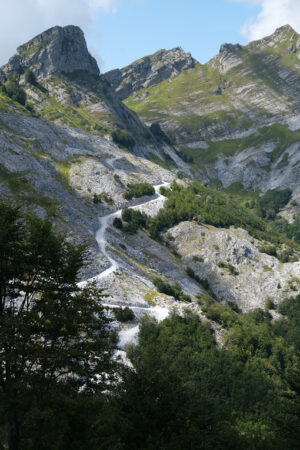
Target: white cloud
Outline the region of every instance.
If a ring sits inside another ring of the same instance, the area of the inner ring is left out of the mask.
[[[24,43],[46,29],[56,25],[64,26],[70,24],[79,26],[86,29],[92,24],[94,15],[100,12],[115,12],[120,0],[0,0],[0,66],[6,63],[10,56],[14,54],[18,46]]]
[[[261,9],[257,17],[248,20],[241,29],[242,34],[250,41],[259,39],[273,33],[275,29],[283,25],[290,24],[296,31],[300,30],[300,0],[241,0],[245,2],[260,5]]]

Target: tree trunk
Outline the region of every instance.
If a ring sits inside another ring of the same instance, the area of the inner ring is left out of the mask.
[[[19,423],[17,417],[16,411],[13,411],[9,419],[8,432],[8,446],[9,450],[19,450],[20,446],[20,438]]]

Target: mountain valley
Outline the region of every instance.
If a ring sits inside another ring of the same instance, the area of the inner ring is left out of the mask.
[[[145,199],[125,200],[124,195],[130,184],[141,183],[159,184],[177,181],[187,187],[191,178],[197,178],[212,188],[225,189],[229,196],[236,195],[244,204],[262,193],[287,188],[291,189],[292,194],[279,213],[291,223],[299,208],[299,126],[297,79],[300,66],[297,62],[300,38],[288,25],[277,30],[272,36],[244,47],[226,44],[221,47],[220,54],[205,65],[200,64],[179,48],[168,51],[163,50],[119,71],[101,75],[96,62],[88,52],[83,34],[78,27],[52,28],[23,45],[1,70],[1,189],[2,195],[11,197],[43,218],[49,218],[57,228],[70,234],[72,240],[89,242],[89,261],[82,276],[92,278],[112,264],[107,256],[99,251],[95,237],[99,218],[117,210],[142,202],[145,206],[136,207],[151,217],[157,214],[163,203]],[[157,242],[152,242],[145,231],[129,234],[110,226],[105,231],[106,249],[118,263],[117,268],[99,284],[106,289],[113,304],[136,306],[141,303],[145,306],[169,304],[178,307],[178,302],[158,292],[153,284],[154,277],[163,275],[166,280],[176,281],[194,301],[186,307],[201,311],[196,297],[206,290],[187,275],[186,268],[191,266],[199,279],[209,280],[210,289],[219,300],[234,302],[244,311],[263,306],[269,297],[279,302],[283,292],[289,296],[300,284],[297,245],[293,262],[286,263],[278,262],[277,258],[260,252],[261,243],[242,229],[236,231],[197,225],[193,222],[183,222],[163,234]],[[26,94],[26,102],[16,101],[9,90],[17,87]],[[224,260],[240,274],[234,276],[219,266]],[[167,243],[166,235],[174,236],[174,242]],[[193,259],[198,257],[205,262],[194,264]],[[256,70],[259,60],[260,70]]]
[[[26,391],[22,408],[31,412],[22,425],[25,432],[20,438],[24,446],[5,445],[14,429],[7,434],[0,404],[0,447],[12,449],[28,448],[149,449],[292,449],[297,449],[299,362],[300,234],[300,36],[287,24],[266,38],[244,45],[223,44],[218,55],[202,65],[180,47],[146,56],[124,68],[102,74],[88,50],[82,30],[77,26],[52,27],[18,48],[16,53],[0,70],[0,186],[2,215],[0,244],[3,254],[1,269],[7,276],[7,290],[0,291],[0,298],[10,295],[10,305],[17,303],[17,318],[25,313],[24,335],[16,335],[16,357],[35,389],[35,379],[41,382],[33,411]],[[51,364],[45,370],[41,356],[28,369],[18,345],[36,344],[35,333],[27,331],[27,315],[33,312],[42,325],[43,357],[56,348],[66,353],[59,354],[60,372]],[[16,252],[15,270],[23,271],[25,287],[17,276],[11,283],[7,245],[14,239],[15,227],[22,226],[12,247]],[[37,313],[19,300],[27,297],[38,279],[38,290],[34,294],[45,310]],[[88,346],[92,356],[77,363],[77,342]],[[80,309],[69,316],[60,302],[60,295],[68,305],[79,301]],[[44,266],[49,270],[50,262],[55,266],[43,292]],[[54,393],[43,384],[48,377],[55,380]],[[53,331],[55,337],[53,347],[43,338]],[[59,309],[49,307],[52,290]],[[85,263],[81,268],[79,248],[84,248]],[[39,264],[36,275],[30,248]],[[47,429],[52,440],[47,443],[42,430]],[[18,261],[21,247],[26,264]],[[96,309],[90,312],[84,295]],[[69,389],[67,398],[60,388]],[[6,345],[6,331],[1,334]]]

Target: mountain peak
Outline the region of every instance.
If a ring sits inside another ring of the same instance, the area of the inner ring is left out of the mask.
[[[238,51],[242,49],[242,46],[239,44],[235,44],[226,43],[222,44],[220,48],[219,53],[232,52]]]
[[[247,47],[250,49],[263,49],[266,47],[274,47],[281,43],[288,43],[293,40],[299,38],[299,36],[296,32],[291,26],[287,24],[276,29],[272,34],[261,39],[250,42]]]
[[[17,52],[2,69],[8,75],[11,73],[19,73],[28,67],[39,77],[44,77],[52,74],[67,73],[72,73],[78,71],[85,71],[98,76],[100,72],[96,60],[92,57],[88,51],[85,39],[84,34],[79,27],[70,25],[64,27],[56,26],[45,31],[19,47],[18,46]]]
[[[143,88],[147,88],[151,86],[155,85],[168,78],[172,78],[179,73],[194,67],[198,63],[189,53],[185,52],[181,47],[176,47],[169,50],[162,49],[151,55],[143,57],[122,69],[118,69],[108,72],[104,75],[115,91],[120,99],[122,100],[128,97],[133,93]]]
[[[275,30],[274,34],[277,33],[284,31],[291,31],[295,33],[295,31],[291,25],[287,24],[285,25],[284,25],[280,27],[279,27]]]

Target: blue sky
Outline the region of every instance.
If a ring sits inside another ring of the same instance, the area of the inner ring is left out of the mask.
[[[91,50],[96,50],[101,59],[100,63],[101,69],[105,71],[118,67],[122,67],[141,57],[154,52],[162,48],[169,49],[180,45],[185,51],[189,51],[199,62],[204,63],[217,54],[222,43],[227,42],[234,43],[239,42],[244,44],[247,40],[240,31],[244,23],[251,17],[255,17],[259,11],[259,6],[246,3],[236,3],[225,0],[204,1],[198,0],[144,0],[140,1],[124,0],[115,13],[99,14],[93,26],[94,36],[91,32],[88,42]]]
[[[17,47],[43,31],[55,25],[65,26],[71,24],[80,26],[85,33],[90,51],[97,58],[102,72],[124,66],[141,57],[163,48],[169,49],[181,45],[185,51],[190,51],[197,60],[204,63],[218,53],[220,45],[225,42],[244,44],[251,40],[261,38],[273,32],[278,27],[288,23],[300,32],[300,0],[0,0],[0,67],[15,53]]]

